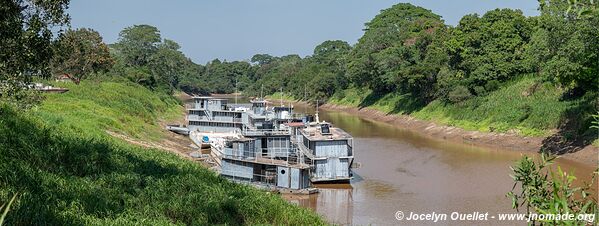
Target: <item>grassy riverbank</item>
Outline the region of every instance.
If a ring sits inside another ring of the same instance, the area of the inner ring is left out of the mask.
[[[197,164],[161,150],[141,148],[109,135],[109,131],[140,139],[161,140],[159,121],[172,119],[181,113],[182,107],[174,98],[151,91],[137,84],[108,82],[100,83],[84,81],[79,85],[67,85],[70,91],[64,94],[49,94],[41,106],[32,110],[21,112],[6,106],[0,107],[0,203],[8,201],[13,194],[18,193],[16,201],[11,208],[5,223],[19,225],[110,225],[221,224],[280,224],[303,225],[324,224],[321,218],[311,211],[291,205],[279,197],[253,188],[229,182]]]
[[[276,92],[270,95],[267,95],[265,98],[274,102],[282,100],[285,101],[298,101],[292,96],[284,93],[278,92]]]
[[[481,97],[474,97],[462,103],[456,104],[450,104],[437,100],[425,105],[419,103],[408,94],[400,95],[392,93],[381,96],[377,96],[367,89],[349,89],[336,93],[328,102],[332,104],[355,107],[363,107],[375,109],[390,114],[404,114],[412,116],[418,119],[431,121],[444,125],[455,126],[470,130],[486,132],[510,132],[525,136],[547,136],[555,132],[571,119],[578,121],[579,125],[575,125],[579,131],[569,131],[583,134],[594,132],[589,129],[593,105],[596,99],[596,93],[590,93],[584,97],[573,100],[564,99],[564,91],[548,83],[538,81],[530,77],[525,77],[508,83],[499,89]]]

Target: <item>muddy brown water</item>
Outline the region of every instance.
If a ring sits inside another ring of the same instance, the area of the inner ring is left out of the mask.
[[[307,196],[284,196],[290,202],[313,210],[322,215],[331,223],[346,225],[427,225],[436,223],[429,221],[399,221],[394,217],[397,211],[420,213],[471,213],[476,211],[493,215],[503,213],[515,213],[511,208],[511,200],[504,195],[513,187],[513,180],[508,176],[511,172],[509,166],[522,157],[522,153],[506,150],[495,150],[431,139],[407,130],[394,127],[387,124],[367,120],[341,112],[320,110],[320,119],[330,122],[351,134],[354,138],[355,162],[361,162],[361,167],[353,170],[354,178],[349,185],[319,185],[320,190],[318,194]],[[588,166],[565,160],[558,159],[557,163],[565,170],[574,171],[580,180],[590,181],[593,168]],[[501,221],[490,219],[486,221],[471,222],[463,221],[442,221],[435,224],[452,225],[474,224],[493,225],[525,225],[527,222]],[[296,106],[296,111],[313,113],[312,107]],[[531,156],[539,156],[534,153],[525,153]]]

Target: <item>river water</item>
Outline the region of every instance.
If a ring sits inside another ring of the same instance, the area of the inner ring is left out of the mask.
[[[285,196],[291,202],[312,209],[323,216],[331,223],[347,225],[427,225],[435,223],[428,221],[398,221],[395,217],[396,211],[403,211],[406,216],[411,212],[418,213],[445,213],[449,215],[453,212],[467,213],[478,212],[493,214],[516,212],[511,207],[511,200],[504,195],[513,187],[513,180],[508,176],[511,172],[509,166],[522,157],[521,153],[513,151],[484,149],[469,145],[452,143],[428,138],[407,130],[396,128],[390,125],[367,120],[341,112],[320,110],[320,119],[330,122],[351,134],[354,138],[355,162],[361,163],[361,167],[354,170],[354,178],[349,185],[321,185],[319,194],[307,196]],[[559,159],[558,164],[567,170],[572,170],[583,180],[589,180],[593,168],[565,160]],[[483,222],[445,221],[440,223],[444,225],[482,224],[487,225],[525,225],[525,222],[502,222],[491,219]],[[296,106],[297,111],[313,113],[312,107]],[[526,155],[537,156],[530,153]]]

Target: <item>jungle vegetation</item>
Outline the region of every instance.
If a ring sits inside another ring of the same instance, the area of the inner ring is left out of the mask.
[[[418,118],[475,130],[547,137],[542,151],[563,154],[592,143],[597,137],[599,81],[599,13],[596,1],[539,0],[539,16],[527,17],[520,10],[496,9],[482,14],[465,15],[456,26],[447,25],[440,16],[427,9],[405,3],[400,3],[382,11],[364,26],[364,34],[354,45],[342,40],[325,40],[315,47],[312,55],[302,57],[295,54],[276,56],[260,53],[245,61],[231,61],[216,59],[204,64],[195,63],[182,53],[180,44],[163,36],[158,28],[147,24],[132,25],[121,30],[117,43],[106,44],[99,33],[90,28],[70,29],[67,11],[69,0],[7,0],[0,4],[0,171],[0,201],[2,221],[17,225],[40,224],[272,224],[312,225],[325,223],[315,213],[288,204],[279,198],[246,186],[230,183],[199,166],[158,150],[141,148],[107,135],[107,129],[146,139],[156,139],[143,131],[157,130],[156,120],[170,117],[182,107],[171,95],[179,91],[196,94],[243,92],[247,96],[280,95],[297,100],[374,108],[392,114],[406,114]],[[78,84],[66,84],[71,91],[65,95],[42,95],[28,88],[31,81],[50,81],[59,74],[70,74]],[[515,180],[528,190],[530,178],[520,174],[526,170],[540,176],[539,167],[524,159],[517,168]],[[552,186],[563,186],[570,178],[556,178],[565,183],[544,181],[539,189],[550,191]],[[543,209],[545,205],[518,199],[514,202]],[[544,194],[525,194],[529,198],[550,197]],[[134,122],[137,126],[121,127],[122,122]]]

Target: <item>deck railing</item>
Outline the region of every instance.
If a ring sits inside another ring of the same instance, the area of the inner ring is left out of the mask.
[[[289,135],[290,133],[290,131],[289,130],[269,129],[246,129],[242,131],[242,134],[245,136],[255,136],[274,135]]]
[[[266,164],[285,166],[308,167],[311,165],[305,163],[303,155],[295,148],[279,148],[279,151],[272,152],[272,149],[259,149],[254,152],[243,152],[242,156],[240,153],[235,153],[232,148],[224,148],[224,151],[222,157],[228,159],[241,160],[247,162],[252,162]],[[262,150],[266,150],[268,152],[262,152]]]

